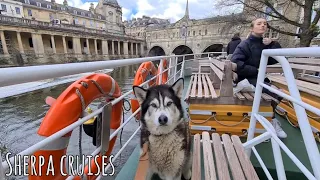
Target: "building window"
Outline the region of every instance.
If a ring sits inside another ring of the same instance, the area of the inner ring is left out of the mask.
[[[84,19],[83,21],[83,25],[85,26],[86,25],[86,21]]]
[[[93,27],[93,22],[94,21],[90,20],[90,26]]]
[[[51,5],[48,4],[47,7],[49,9],[51,9]]]
[[[195,31],[193,31],[193,36],[195,36]]]
[[[25,2],[26,4],[30,4],[30,1],[29,0],[25,0]]]
[[[68,43],[68,47],[69,49],[73,49],[73,45],[72,41],[69,40]]]
[[[101,19],[101,16],[98,16],[99,19]]]
[[[207,35],[207,28],[205,31],[205,35]]]
[[[72,11],[75,13],[73,14],[77,14],[77,11],[76,10]]]
[[[201,30],[199,30],[199,35],[201,35]]]
[[[78,18],[75,18],[74,20],[74,24],[78,24]]]
[[[92,14],[88,14],[89,17],[92,17]]]
[[[65,8],[66,7],[61,7],[61,11],[62,9],[64,12]]]
[[[271,19],[269,15],[266,14],[272,14],[272,9],[270,7],[266,7],[265,11],[266,15],[265,13],[265,19],[268,21]]]
[[[279,37],[279,32],[275,31],[271,30],[273,29],[267,29],[269,30],[265,33],[264,37],[267,38],[278,39]],[[275,26],[274,28],[279,29],[279,26]]]
[[[33,47],[33,43],[32,38],[30,38],[28,39],[29,43],[29,46],[32,47]]]
[[[28,16],[32,16],[32,10],[30,9],[28,9]]]
[[[1,8],[4,12],[8,12],[7,11],[6,5],[2,4],[1,3]]]
[[[82,14],[80,15],[85,16],[85,13],[83,12],[80,13]]]
[[[41,7],[41,3],[40,2],[36,2],[36,5],[39,7]]]
[[[188,31],[188,35],[189,37],[191,33],[189,32],[191,31]]]
[[[50,13],[49,16],[50,21],[52,21],[54,19],[52,13]]]
[[[20,14],[21,12],[20,13],[20,8],[19,7],[15,7],[16,13],[16,14]]]

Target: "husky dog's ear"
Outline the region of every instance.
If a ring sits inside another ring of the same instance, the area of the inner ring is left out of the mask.
[[[144,100],[145,100],[147,92],[144,88],[137,86],[133,86],[133,91],[135,95],[136,96],[139,103],[141,105]]]
[[[176,95],[180,98],[182,98],[184,85],[184,80],[183,78],[179,78],[172,86],[173,89]]]

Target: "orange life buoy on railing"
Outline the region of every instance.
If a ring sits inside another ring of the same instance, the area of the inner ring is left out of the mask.
[[[157,74],[157,70],[153,63],[154,62],[149,61],[147,62],[145,62],[140,65],[135,75],[133,86],[138,86],[146,81],[148,76],[156,76]],[[131,99],[131,103],[132,113],[134,113],[140,106],[137,100],[133,99]],[[150,87],[151,86],[156,85],[156,80],[154,79],[148,83]],[[140,119],[140,114],[139,112],[136,116],[136,119]]]
[[[168,71],[167,71],[163,73],[162,74],[162,80],[160,84],[165,84],[167,82],[168,78]],[[162,71],[166,70],[168,68],[168,64],[166,59],[164,59],[163,62],[163,66]],[[161,71],[160,67],[160,63],[158,69],[157,74],[159,75],[160,73],[160,69]],[[160,76],[158,76],[157,79],[157,84],[159,84],[159,80]]]
[[[88,105],[97,98],[104,97],[112,99],[113,98],[117,98],[121,96],[121,90],[117,83],[111,76],[104,74],[92,74],[82,78],[72,84],[62,93],[52,105],[42,122],[37,134],[43,137],[48,137],[53,134],[71,124],[75,122],[82,117],[83,112]],[[36,170],[37,175],[31,175],[31,168],[29,168],[29,180],[63,180],[68,177],[65,165],[65,159],[62,158],[66,153],[72,130],[57,140],[37,151],[33,154],[36,159],[34,166]],[[120,125],[122,116],[122,109],[123,101],[120,101],[112,107],[112,118],[110,122],[111,135],[112,130],[116,130]],[[94,174],[98,174],[98,168],[93,158],[90,164],[90,172]],[[109,148],[105,155],[110,155],[111,153],[117,137],[115,137],[109,141]],[[49,162],[53,162],[54,168],[54,175],[50,172],[47,177],[48,166]],[[101,153],[96,160],[100,166],[99,168],[101,171],[102,159]],[[88,164],[83,172],[85,177],[88,173]],[[96,176],[87,176],[87,179],[96,179]],[[44,164],[40,170],[39,168],[39,163]],[[75,179],[82,179],[79,177],[75,177]],[[62,165],[62,159],[64,160]],[[62,168],[63,172],[60,172]],[[41,177],[39,174],[41,171]]]

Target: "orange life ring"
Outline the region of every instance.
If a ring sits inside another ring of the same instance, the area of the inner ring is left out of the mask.
[[[39,135],[45,138],[53,134],[71,124],[75,122],[81,117],[84,110],[82,104],[79,94],[83,97],[84,103],[86,108],[93,100],[104,96],[104,94],[111,98],[117,98],[121,96],[121,90],[117,83],[111,76],[104,74],[92,74],[82,78],[72,84],[53,102],[51,107],[39,127],[38,134]],[[68,175],[61,174],[61,159],[66,153],[69,141],[72,131],[62,137],[34,153],[34,157],[36,157],[35,170],[36,168],[37,175],[32,175],[29,167],[29,180],[59,180],[66,179]],[[119,127],[122,119],[122,109],[123,101],[120,101],[112,107],[112,118],[110,124],[111,132]],[[54,166],[54,176],[50,172],[48,177],[46,174],[48,168],[49,158],[52,158]],[[110,155],[111,153],[117,137],[110,139],[109,148],[105,155]],[[98,174],[98,168],[93,158],[90,165],[92,174]],[[87,179],[96,179],[96,176],[88,176],[88,164],[84,170],[84,176],[87,176]],[[44,164],[40,170],[39,168],[39,162],[40,156],[44,158]],[[98,159],[96,159],[101,169],[102,161],[102,157],[100,154]],[[63,173],[66,174],[65,161],[62,166]],[[76,176],[75,179],[82,179]],[[41,171],[41,177],[39,174]]]
[[[147,80],[148,75],[155,76],[157,75],[157,70],[153,63],[154,62],[149,61],[147,62],[145,62],[140,65],[135,75],[133,86],[138,86],[140,85]],[[131,103],[132,113],[134,113],[140,106],[137,100],[133,99],[131,99]],[[148,83],[150,87],[156,84],[156,80],[154,79]],[[140,119],[140,112],[136,115],[136,119]],[[133,92],[132,94],[134,94]]]
[[[167,71],[163,73],[162,76],[162,80],[160,84],[165,84],[167,82],[168,78],[168,71]],[[168,64],[166,59],[164,59],[163,62],[163,66],[162,70],[166,70],[168,68]],[[159,65],[157,73],[159,76],[160,72],[160,65]],[[158,75],[157,80],[157,84],[159,84],[159,78],[160,78]]]

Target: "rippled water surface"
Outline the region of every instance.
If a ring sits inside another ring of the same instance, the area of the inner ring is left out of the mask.
[[[60,85],[50,90],[43,91],[33,94],[24,95],[18,98],[0,102],[0,149],[3,155],[9,152],[13,154],[16,154],[22,151],[36,143],[42,139],[36,134],[42,120],[49,108],[45,103],[45,97],[50,96],[57,98],[68,86],[70,84]],[[117,82],[121,88],[123,93],[131,90],[134,76],[134,72],[138,66],[129,66],[120,68],[114,70],[111,75]],[[120,157],[114,163],[116,169],[116,173],[118,173],[125,162],[139,142],[138,133],[135,138],[131,141],[126,149],[122,153]],[[67,154],[79,155],[79,128],[77,128],[73,131],[67,151]],[[122,143],[123,144],[129,139],[132,133],[139,127],[139,123],[132,119],[132,121],[125,127],[121,137]],[[83,130],[82,147],[83,154],[89,155],[94,151],[96,147],[92,145],[92,138],[86,135]],[[121,148],[120,141],[119,135],[113,151],[113,155]],[[27,179],[27,177],[11,177],[8,179]],[[98,103],[96,102],[90,105],[94,110]],[[131,111],[125,114],[125,118],[131,115]],[[114,178],[106,178],[110,180]]]

